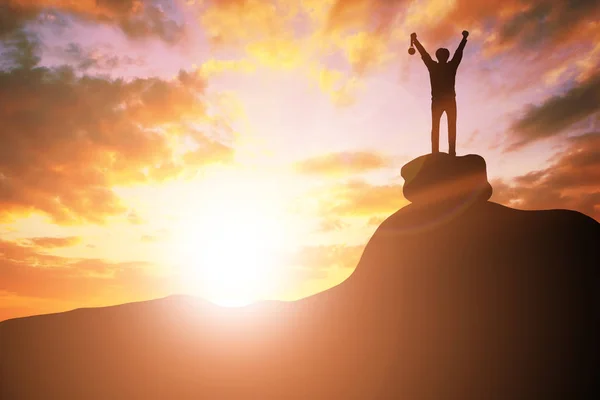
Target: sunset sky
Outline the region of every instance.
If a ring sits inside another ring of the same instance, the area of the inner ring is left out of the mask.
[[[458,155],[475,153],[485,157],[496,202],[522,209],[571,208],[600,220],[600,3],[596,0],[310,0],[301,2],[289,0],[0,0],[0,319],[114,304],[184,293],[203,297],[222,305],[238,305],[261,299],[297,299],[337,285],[351,274],[367,241],[382,220],[408,203],[402,196],[401,166],[430,150],[430,90],[428,73],[419,55],[407,55],[412,31],[432,56],[440,46],[454,52],[465,29],[471,33],[456,80],[458,115]],[[443,116],[440,141],[442,151],[447,151],[446,120]]]

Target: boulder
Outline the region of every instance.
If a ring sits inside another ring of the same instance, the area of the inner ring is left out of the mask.
[[[469,200],[476,201],[486,201],[492,196],[492,188],[487,179],[486,164],[482,156],[470,154],[465,156],[452,156],[446,153],[433,153],[416,158],[405,165],[400,172],[405,181],[403,191],[405,197],[413,203],[428,204]]]

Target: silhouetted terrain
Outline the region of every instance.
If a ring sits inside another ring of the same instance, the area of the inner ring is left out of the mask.
[[[355,272],[346,282],[325,292],[293,303],[269,302],[238,309],[224,309],[190,297],[174,297],[146,302],[5,321],[0,324],[0,399],[179,399],[183,398],[328,399],[599,399],[600,224],[581,213],[566,210],[520,211],[486,201],[491,194],[485,172],[485,161],[477,156],[450,158],[442,154],[413,161],[403,169],[406,196],[414,202],[385,220],[369,242]],[[425,201],[434,195],[422,195],[435,188],[435,201]],[[448,182],[463,182],[461,187]]]

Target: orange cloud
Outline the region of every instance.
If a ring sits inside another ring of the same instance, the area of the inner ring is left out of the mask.
[[[80,0],[76,1],[64,0],[5,0],[4,4],[0,6],[0,36],[18,30],[25,23],[32,20],[43,12],[56,12],[69,14],[80,18],[98,23],[117,25],[125,34],[132,38],[155,36],[169,42],[176,42],[183,34],[183,29],[165,10],[160,1],[150,0]]]
[[[333,217],[325,217],[320,220],[319,224],[318,231],[324,233],[336,231],[341,231],[347,227],[348,227],[348,224],[344,222],[341,218]]]
[[[371,217],[367,222],[367,226],[378,226],[382,224],[386,219],[388,217]]]
[[[198,73],[204,78],[209,78],[225,72],[248,73],[256,71],[256,64],[247,59],[227,60],[211,59],[204,62],[198,69]]]
[[[331,101],[336,105],[341,106],[347,106],[354,103],[357,92],[362,88],[360,83],[356,77],[344,73],[338,70],[325,67],[321,65],[311,65],[308,71],[309,78],[315,81],[320,89],[325,93],[330,96]]]
[[[293,1],[280,0],[272,1],[250,0],[215,0],[207,2],[200,12],[200,22],[208,37],[214,44],[225,45],[244,45],[248,43],[273,38],[281,38],[291,33],[290,20],[296,15],[298,8]]]
[[[166,229],[162,229],[157,231],[152,234],[145,234],[141,236],[140,240],[144,243],[156,243],[166,239],[166,238],[170,237],[170,231]]]
[[[330,175],[334,176],[347,175],[352,175],[365,172],[372,170],[384,168],[391,166],[391,159],[377,153],[364,151],[357,151],[355,152],[345,152],[333,153],[304,160],[296,163],[295,168],[299,173],[306,174]]]
[[[513,207],[525,209],[543,209],[566,208],[576,210],[586,214],[600,221],[600,132],[594,132],[568,139],[569,146],[565,152],[557,155],[552,165],[545,169],[534,171],[516,178],[510,182],[499,180],[491,183],[494,189],[492,200]]]
[[[5,291],[0,291],[0,321],[6,320],[8,319],[40,314],[44,314],[71,309],[77,307],[68,301],[62,302],[48,302],[48,300],[43,298],[33,297],[19,296],[13,293]]]
[[[39,252],[37,248],[0,240],[0,301],[0,318],[11,316],[18,310],[22,312],[20,316],[46,312],[62,311],[77,307],[116,304],[167,295],[176,284],[170,278],[153,276],[145,271],[152,265],[144,263],[115,263],[94,259],[80,259],[52,256]],[[2,302],[5,297],[8,303]]]
[[[392,54],[387,45],[388,39],[379,34],[367,32],[361,32],[348,36],[344,41],[344,47],[348,61],[352,65],[354,70],[358,75],[362,75],[374,68],[382,65],[392,58]]]
[[[402,185],[397,184],[381,185],[373,185],[364,181],[358,180],[353,180],[327,188],[325,192],[315,196],[319,204],[320,214],[330,216],[334,215],[339,217],[350,216],[370,217],[393,213],[409,203],[402,194]]]
[[[248,56],[259,64],[274,68],[290,69],[311,65],[318,58],[338,49],[342,51],[356,73],[362,74],[387,61],[391,55],[387,48],[387,38],[382,29],[371,30],[361,23],[359,31],[345,36],[347,30],[335,21],[342,15],[336,15],[340,6],[332,1],[308,2],[299,3],[289,0],[277,0],[273,2],[254,0],[228,0],[226,1],[210,1],[201,7],[199,21],[214,45],[227,46],[234,46],[244,50]],[[366,7],[373,12],[379,12],[384,20],[388,17],[389,6],[378,5],[377,7]],[[344,6],[344,15],[349,8]],[[390,25],[388,20],[384,25]]]
[[[159,182],[178,177],[185,169],[230,159],[232,150],[196,130],[188,128],[190,122],[201,123],[206,107],[199,95],[203,93],[206,84],[197,73],[182,72],[173,80],[167,81],[156,78],[138,79],[127,82],[100,77],[78,77],[70,67],[52,69],[21,66],[0,72],[0,118],[3,122],[3,133],[0,138],[0,220],[34,212],[44,213],[60,224],[101,223],[109,216],[123,213],[127,210],[113,191],[112,186]],[[192,153],[190,149],[180,154],[181,144],[187,136],[198,146]],[[33,54],[30,48],[21,46],[17,50],[24,48]]]
[[[34,246],[42,248],[54,248],[71,247],[76,245],[81,242],[81,237],[72,236],[70,237],[45,237],[29,238],[25,241],[32,243]]]
[[[337,0],[330,8],[326,24],[328,33],[333,36],[352,33],[356,38],[352,47],[340,39],[334,40],[337,45],[345,50],[346,57],[357,73],[368,71],[390,59],[397,51],[398,40],[407,42],[409,33],[416,30],[425,45],[455,38],[458,45],[461,30],[470,30],[472,39],[482,43],[482,54],[489,57],[507,53],[521,59],[525,54],[531,65],[524,65],[522,70],[528,70],[528,78],[524,83],[531,84],[530,75],[543,75],[558,68],[567,62],[581,71],[582,76],[587,77],[595,66],[599,53],[594,50],[600,34],[597,22],[600,17],[600,3],[593,0],[574,1],[564,0],[512,0],[489,3],[476,0],[429,0],[425,1],[403,0],[388,1],[376,0]],[[524,85],[520,82],[514,87],[518,88]]]
[[[388,31],[396,19],[403,15],[412,0],[336,0],[330,9],[328,16],[327,27],[329,31],[335,30],[364,29],[371,31],[380,32]]]
[[[304,247],[298,250],[293,259],[292,264],[298,267],[313,269],[346,268],[355,268],[359,261],[365,246],[363,245],[355,245],[351,246],[345,245],[330,245],[326,246],[310,246]]]

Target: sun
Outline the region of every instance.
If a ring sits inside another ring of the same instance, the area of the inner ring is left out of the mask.
[[[180,214],[180,220],[175,224],[171,250],[177,262],[183,290],[187,293],[195,294],[223,306],[240,306],[248,304],[267,296],[272,287],[276,284],[274,271],[281,267],[281,253],[286,244],[284,204],[277,192],[276,187],[260,180],[228,174],[215,179],[207,179],[197,200],[191,195],[190,202]]]

